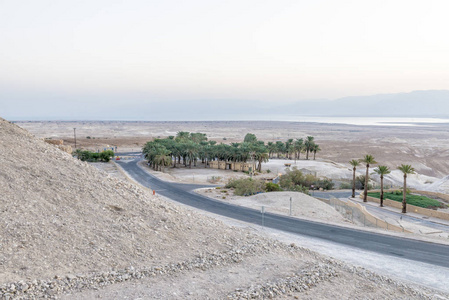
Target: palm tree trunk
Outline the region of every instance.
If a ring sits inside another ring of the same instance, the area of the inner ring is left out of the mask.
[[[314,156],[313,160],[315,160],[316,154],[315,150],[314,152]]]
[[[380,178],[381,180],[381,187],[380,202],[380,206],[383,207],[384,193],[383,180],[383,176],[382,174]]]
[[[407,176],[408,175],[404,174],[404,179],[403,194],[402,209],[402,213],[406,213],[406,196],[407,192],[406,187],[406,180]]]
[[[352,198],[355,198],[355,183],[356,173],[356,169],[354,166],[353,171],[353,178],[352,193]]]
[[[369,174],[369,164],[367,164],[366,169],[365,183],[364,188],[364,198],[363,202],[367,202],[368,183],[369,177],[368,178]]]

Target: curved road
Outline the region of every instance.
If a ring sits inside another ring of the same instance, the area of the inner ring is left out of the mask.
[[[264,226],[291,233],[314,237],[366,250],[449,268],[449,246],[384,235],[326,224],[287,217],[270,213],[266,213],[264,217]],[[195,188],[204,187],[204,185],[179,184],[162,181],[142,170],[137,164],[140,158],[127,162],[117,161],[124,170],[139,183],[156,191],[160,194],[178,202],[213,213],[253,224],[262,225],[261,211],[225,203],[192,192]]]

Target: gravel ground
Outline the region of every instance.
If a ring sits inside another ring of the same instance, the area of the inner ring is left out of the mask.
[[[234,195],[233,190],[224,188],[205,188],[194,191],[205,196],[226,202],[251,208],[260,210],[263,205],[266,212],[288,215],[290,214],[290,197],[292,200],[292,216],[299,217],[311,220],[319,220],[327,222],[331,222],[337,224],[347,224],[351,222],[343,217],[340,213],[330,206],[317,199],[302,193],[296,192],[276,192],[264,193],[247,197],[239,196]]]

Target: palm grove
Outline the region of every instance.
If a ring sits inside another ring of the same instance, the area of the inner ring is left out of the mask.
[[[143,148],[143,153],[149,164],[154,170],[163,170],[164,167],[172,166],[174,168],[181,166],[188,167],[197,166],[200,161],[206,169],[210,161],[243,162],[253,161],[254,165],[253,169],[262,172],[262,163],[267,162],[269,158],[278,157],[276,158],[300,159],[301,153],[305,153],[307,160],[313,153],[313,159],[315,159],[316,153],[321,150],[318,144],[315,144],[314,137],[309,136],[305,139],[290,139],[285,142],[279,141],[266,143],[257,139],[255,135],[251,133],[246,134],[243,142],[227,144],[208,141],[206,134],[202,133],[193,133],[181,131],[175,136],[170,136],[164,139],[154,139],[153,141],[147,142]]]
[[[369,185],[369,171],[370,165],[377,164],[374,157],[368,154],[359,160],[352,160],[348,163],[353,167],[353,176],[352,196],[354,199],[355,195],[356,180],[355,173],[357,168],[360,164],[364,164],[366,167],[366,176],[361,176],[364,180],[363,187],[364,191],[363,196],[363,201],[367,202],[368,193]],[[414,174],[415,172],[414,168],[410,165],[405,165],[403,164],[396,169],[400,170],[403,174],[402,203],[402,213],[406,213],[407,197],[407,175]],[[383,165],[381,165],[374,169],[374,172],[380,176],[380,206],[383,207],[384,197],[384,176],[391,173],[390,167]]]

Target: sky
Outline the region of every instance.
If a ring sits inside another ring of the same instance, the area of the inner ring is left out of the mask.
[[[76,111],[75,116],[82,119],[82,109],[89,106],[99,111],[105,106],[121,107],[146,103],[150,107],[160,102],[187,103],[191,101],[255,101],[285,103],[315,99],[336,99],[341,97],[429,90],[449,89],[449,41],[447,37],[449,1],[379,0],[314,0],[237,0],[218,1],[210,0],[171,1],[131,0],[126,1],[104,0],[52,0],[0,0],[0,116],[14,118],[43,118],[60,114],[66,110]]]

